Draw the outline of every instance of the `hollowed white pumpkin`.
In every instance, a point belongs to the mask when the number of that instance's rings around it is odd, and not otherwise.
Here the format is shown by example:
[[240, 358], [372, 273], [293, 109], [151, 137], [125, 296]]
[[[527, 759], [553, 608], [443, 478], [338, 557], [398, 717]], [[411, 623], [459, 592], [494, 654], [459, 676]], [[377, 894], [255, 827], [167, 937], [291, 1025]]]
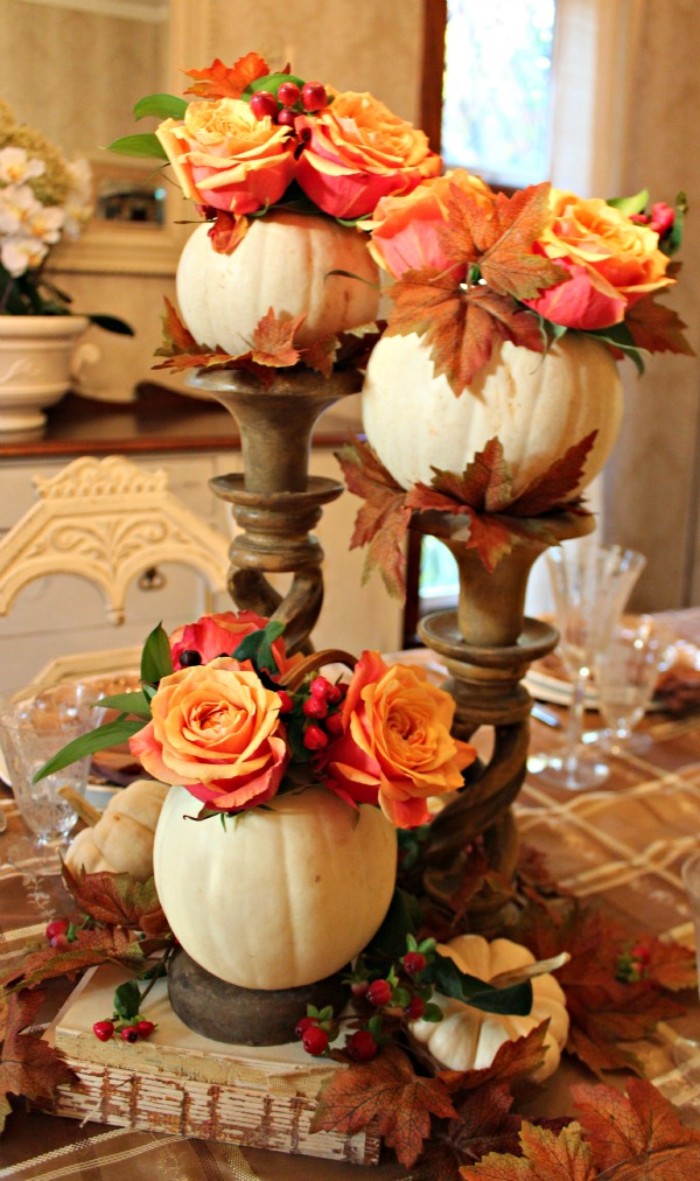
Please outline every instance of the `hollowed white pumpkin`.
[[386, 468], [405, 489], [420, 481], [430, 483], [433, 467], [459, 474], [492, 437], [499, 437], [513, 477], [515, 495], [573, 445], [597, 428], [598, 436], [587, 459], [581, 489], [601, 470], [616, 440], [622, 417], [622, 388], [617, 366], [606, 345], [581, 334], [568, 334], [543, 355], [505, 341], [470, 385], [457, 398], [444, 376], [436, 376], [430, 350], [418, 335], [383, 337], [372, 352], [363, 389], [362, 414], [367, 438]]
[[[177, 270], [176, 287], [180, 315], [197, 342], [237, 355], [250, 349], [253, 330], [271, 307], [278, 314], [293, 317], [303, 312], [307, 315], [294, 340], [301, 346], [375, 320], [378, 306], [378, 270], [367, 249], [366, 238], [355, 229], [343, 227], [332, 219], [284, 212], [252, 220], [244, 238], [229, 255], [216, 252], [211, 245], [206, 222], [198, 226], [184, 247]], [[339, 270], [354, 276], [329, 274]]]
[[87, 873], [107, 872], [126, 873], [143, 882], [153, 875], [153, 846], [156, 824], [170, 786], [149, 778], [135, 781], [112, 797], [97, 823], [80, 831], [73, 840], [66, 854], [66, 862], [73, 875], [83, 870]]
[[202, 967], [219, 978], [242, 987], [261, 989], [292, 988], [320, 980], [342, 968], [365, 947], [380, 925], [388, 909], [395, 883], [397, 849], [396, 832], [378, 808], [362, 805], [358, 812], [324, 789], [314, 788], [280, 794], [268, 805], [239, 814], [237, 818], [192, 820], [200, 806], [183, 787], [172, 787], [159, 819], [154, 848], [156, 892], [172, 929], [185, 951]]
[[[529, 1016], [514, 1016], [486, 1013], [454, 999], [435, 994], [432, 999], [443, 1012], [442, 1021], [435, 1023], [420, 1020], [410, 1023], [411, 1034], [419, 1041], [427, 1045], [434, 1058], [443, 1066], [460, 1071], [486, 1068], [492, 1063], [500, 1046], [524, 1036], [546, 1019], [550, 1021], [545, 1040], [545, 1057], [542, 1065], [533, 1076], [538, 1082], [550, 1076], [557, 1067], [568, 1035], [569, 1020], [563, 991], [552, 974], [544, 974], [532, 978], [533, 1004]], [[487, 982], [501, 974], [535, 962], [532, 954], [523, 946], [502, 938], [489, 942], [480, 935], [462, 935], [437, 948], [440, 954], [451, 958], [462, 971]]]

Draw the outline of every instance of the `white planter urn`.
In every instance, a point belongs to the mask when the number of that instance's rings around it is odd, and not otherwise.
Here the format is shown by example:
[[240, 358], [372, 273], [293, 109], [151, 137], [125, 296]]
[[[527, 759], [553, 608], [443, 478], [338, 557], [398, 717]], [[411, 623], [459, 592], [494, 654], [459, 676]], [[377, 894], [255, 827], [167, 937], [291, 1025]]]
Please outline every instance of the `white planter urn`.
[[69, 315], [17, 316], [0, 315], [0, 432], [31, 432], [43, 427], [46, 421], [44, 410], [58, 402], [70, 388], [73, 357], [76, 343], [90, 323], [86, 317]]

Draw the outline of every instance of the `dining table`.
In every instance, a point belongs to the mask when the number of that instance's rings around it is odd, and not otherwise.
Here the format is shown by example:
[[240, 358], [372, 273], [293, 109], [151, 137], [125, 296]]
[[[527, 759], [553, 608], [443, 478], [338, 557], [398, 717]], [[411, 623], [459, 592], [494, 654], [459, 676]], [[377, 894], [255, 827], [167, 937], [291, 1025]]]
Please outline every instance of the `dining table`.
[[[598, 788], [571, 792], [542, 782], [528, 773], [514, 805], [521, 845], [543, 857], [549, 874], [561, 888], [625, 925], [633, 933], [645, 932], [693, 946], [693, 925], [680, 872], [684, 860], [700, 847], [700, 710], [677, 714], [649, 711], [636, 731], [646, 739], [609, 753], [610, 777]], [[77, 1178], [86, 1181], [178, 1181], [201, 1178], [212, 1181], [328, 1181], [365, 1177], [386, 1181], [408, 1178], [411, 1172], [384, 1149], [378, 1164], [368, 1165], [185, 1136], [57, 1116], [34, 1108], [20, 1098], [15, 1101], [0, 1140], [0, 1178], [31, 1179]], [[23, 955], [26, 945], [41, 936], [48, 921], [66, 910], [66, 896], [57, 861], [46, 864], [24, 826], [9, 788], [0, 790], [0, 967]], [[684, 996], [685, 1014], [678, 1022], [663, 1022], [643, 1046], [637, 1047], [647, 1075], [676, 1106], [683, 1123], [700, 1129], [700, 1070], [695, 1083], [675, 1067], [673, 1049], [678, 1030], [700, 1032], [700, 1006], [693, 991]], [[525, 1115], [559, 1116], [571, 1113], [570, 1085], [596, 1080], [576, 1059], [565, 1054], [557, 1071], [528, 1097]], [[561, 741], [567, 708], [550, 702], [548, 724], [532, 718], [530, 750], [547, 752]], [[660, 617], [681, 639], [700, 647], [700, 607], [663, 613]], [[592, 730], [601, 724], [597, 713], [588, 710], [585, 725]], [[421, 662], [414, 650], [405, 659]], [[47, 1004], [58, 1004], [62, 998], [49, 998]]]

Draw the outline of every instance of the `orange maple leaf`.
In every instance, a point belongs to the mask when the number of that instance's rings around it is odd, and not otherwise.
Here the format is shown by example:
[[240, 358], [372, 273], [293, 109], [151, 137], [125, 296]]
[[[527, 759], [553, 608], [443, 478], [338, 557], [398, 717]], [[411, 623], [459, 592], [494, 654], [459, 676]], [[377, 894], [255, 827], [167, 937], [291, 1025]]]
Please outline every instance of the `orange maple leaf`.
[[314, 341], [303, 350], [303, 359], [306, 366], [316, 370], [326, 377], [330, 377], [338, 355], [340, 343], [337, 337], [333, 336]]
[[[54, 1089], [58, 1084], [75, 1082], [77, 1077], [60, 1052], [36, 1034], [21, 1032], [32, 1025], [45, 998], [44, 993], [23, 991], [20, 995], [10, 997], [7, 1029], [0, 1064], [0, 1095], [24, 1096], [36, 1102], [49, 1102]], [[8, 1106], [3, 1104], [3, 1113], [7, 1114]]]
[[208, 235], [215, 253], [230, 254], [241, 242], [248, 230], [250, 222], [247, 217], [233, 214], [228, 212], [219, 211], [214, 222], [211, 227]]
[[164, 296], [165, 312], [162, 318], [163, 340], [162, 346], [156, 351], [156, 355], [171, 356], [181, 353], [187, 354], [197, 351], [200, 347], [181, 320], [174, 305], [168, 298]]
[[269, 67], [264, 59], [257, 52], [250, 52], [237, 60], [232, 67], [226, 67], [220, 59], [215, 59], [211, 66], [201, 70], [193, 69], [184, 71], [187, 75], [195, 80], [195, 84], [183, 92], [210, 99], [227, 98], [239, 98], [250, 83], [270, 73]]
[[627, 1083], [627, 1095], [622, 1094], [618, 1089], [601, 1085], [578, 1084], [572, 1087], [572, 1095], [595, 1162], [600, 1170], [623, 1181], [632, 1181], [640, 1177], [652, 1177], [657, 1181], [695, 1181], [700, 1174], [700, 1132], [683, 1127], [671, 1103], [647, 1080], [633, 1079]]
[[87, 929], [79, 931], [77, 938], [64, 949], [58, 950], [47, 945], [28, 952], [20, 962], [5, 970], [0, 978], [0, 986], [15, 991], [36, 986], [48, 980], [67, 975], [74, 975], [88, 967], [108, 962], [117, 962], [139, 969], [144, 967], [144, 945], [133, 931], [111, 926], [106, 928]]
[[151, 935], [163, 935], [169, 933], [169, 927], [157, 895], [153, 877], [141, 882], [126, 872], [119, 873], [105, 872], [73, 874], [65, 863], [62, 871], [65, 884], [75, 899], [81, 911], [88, 914], [101, 923], [135, 929]]
[[367, 580], [373, 568], [377, 567], [390, 594], [399, 597], [405, 593], [405, 557], [403, 545], [412, 514], [406, 503], [406, 494], [384, 467], [369, 444], [357, 441], [336, 452], [349, 491], [363, 498], [365, 502], [357, 514], [354, 531], [350, 541], [350, 549], [368, 544], [368, 551], [363, 572], [363, 583]]
[[686, 325], [674, 310], [656, 302], [653, 295], [638, 300], [628, 311], [625, 318], [625, 323], [635, 344], [638, 348], [652, 352], [668, 352], [690, 356], [696, 355], [683, 334]]
[[476, 1165], [468, 1165], [460, 1170], [461, 1177], [468, 1181], [595, 1181], [598, 1174], [593, 1163], [591, 1150], [585, 1143], [578, 1125], [574, 1123], [568, 1124], [558, 1133], [524, 1122], [520, 1131], [521, 1156], [510, 1154], [490, 1153]]
[[533, 517], [571, 504], [571, 499], [583, 477], [586, 460], [594, 444], [598, 431], [594, 430], [581, 440], [567, 449], [563, 456], [553, 461], [547, 469], [527, 486], [510, 505], [508, 509], [509, 514], [524, 517]]
[[350, 1066], [339, 1072], [322, 1089], [317, 1109], [311, 1124], [311, 1131], [334, 1130], [352, 1134], [374, 1122], [387, 1145], [394, 1149], [401, 1164], [409, 1168], [415, 1163], [430, 1132], [431, 1114], [444, 1118], [453, 1118], [457, 1115], [444, 1084], [440, 1079], [417, 1076], [409, 1058], [395, 1046], [387, 1044], [376, 1059], [370, 1063]]
[[253, 332], [251, 356], [256, 363], [277, 368], [294, 366], [298, 361], [300, 356], [299, 350], [293, 344], [295, 334], [306, 318], [306, 313], [302, 312], [295, 317], [279, 318], [271, 306], [267, 313], [261, 318]]

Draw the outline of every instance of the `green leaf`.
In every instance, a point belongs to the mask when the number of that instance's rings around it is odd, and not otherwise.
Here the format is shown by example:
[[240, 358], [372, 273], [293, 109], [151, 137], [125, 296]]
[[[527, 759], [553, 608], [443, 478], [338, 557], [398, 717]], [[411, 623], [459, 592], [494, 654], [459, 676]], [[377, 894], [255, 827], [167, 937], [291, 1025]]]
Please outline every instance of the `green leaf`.
[[130, 980], [118, 986], [114, 993], [114, 1012], [120, 1018], [128, 1020], [136, 1016], [139, 1012], [141, 1000], [141, 993], [136, 981]]
[[585, 334], [594, 337], [618, 349], [631, 359], [641, 376], [644, 372], [645, 367], [641, 353], [624, 321], [623, 323], [603, 329], [589, 331]]
[[171, 118], [182, 119], [189, 103], [184, 98], [163, 93], [156, 93], [142, 98], [135, 105], [133, 111], [134, 117], [138, 120], [147, 116], [155, 116], [162, 119]]
[[284, 82], [294, 82], [301, 90], [304, 85], [304, 80], [298, 76], [289, 73], [275, 72], [261, 77], [248, 84], [243, 92], [243, 97], [245, 98], [260, 90], [265, 90], [276, 95], [279, 86]]
[[39, 769], [32, 779], [36, 782], [48, 775], [56, 772], [82, 758], [126, 741], [143, 728], [143, 721], [131, 721], [120, 718], [113, 722], [107, 723], [73, 740], [60, 750]]
[[500, 989], [469, 974], [463, 973], [452, 959], [436, 953], [435, 960], [425, 971], [425, 979], [434, 985], [438, 992], [461, 1001], [485, 1012], [522, 1016], [530, 1014], [532, 1006], [532, 986], [530, 980]]
[[147, 721], [151, 719], [149, 700], [144, 691], [136, 691], [112, 695], [101, 698], [96, 705], [116, 710], [123, 714], [128, 714], [140, 717]]
[[172, 674], [173, 666], [168, 635], [159, 623], [148, 636], [144, 646], [141, 658], [141, 680], [147, 684], [156, 684], [165, 676]]
[[282, 635], [285, 629], [285, 623], [270, 619], [264, 628], [252, 633], [244, 638], [233, 653], [234, 658], [238, 660], [250, 659], [258, 673], [262, 670], [275, 671], [277, 667], [271, 647], [272, 643]]
[[643, 189], [636, 194], [628, 197], [618, 198], [612, 198], [607, 200], [606, 204], [617, 209], [626, 216], [642, 213], [646, 210], [650, 199], [650, 194], [647, 189]]
[[157, 158], [168, 161], [167, 153], [154, 133], [139, 133], [119, 138], [108, 145], [108, 150], [120, 154], [136, 157]]
[[134, 336], [135, 334], [133, 329], [128, 323], [117, 317], [105, 314], [98, 313], [87, 315], [90, 322], [106, 331], [121, 335]]

